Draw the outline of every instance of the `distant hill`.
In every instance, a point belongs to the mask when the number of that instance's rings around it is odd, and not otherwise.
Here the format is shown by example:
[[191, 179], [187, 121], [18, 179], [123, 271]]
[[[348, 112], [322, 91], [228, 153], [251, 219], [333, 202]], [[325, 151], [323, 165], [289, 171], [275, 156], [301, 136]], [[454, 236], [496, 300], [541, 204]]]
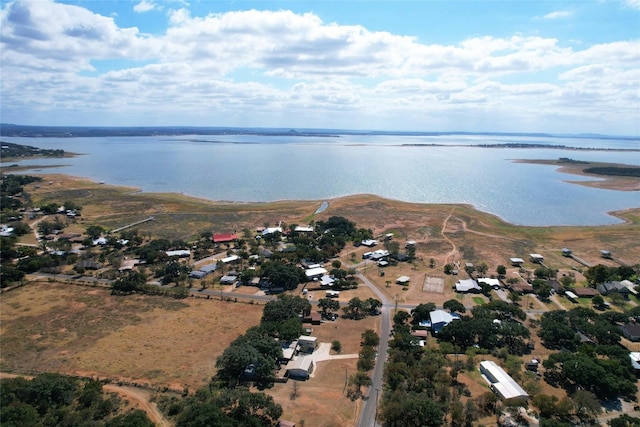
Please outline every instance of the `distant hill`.
[[455, 131], [447, 132], [380, 131], [372, 130], [307, 129], [271, 128], [237, 127], [200, 127], [178, 126], [144, 127], [91, 127], [69, 126], [33, 126], [10, 124], [0, 124], [0, 136], [15, 137], [88, 137], [135, 136], [161, 136], [198, 135], [249, 135], [335, 137], [342, 135], [388, 135], [411, 136], [436, 136], [459, 135], [530, 137], [579, 138], [589, 138], [621, 140], [637, 140], [639, 137], [590, 134], [571, 135], [567, 134], [533, 133], [474, 132]]

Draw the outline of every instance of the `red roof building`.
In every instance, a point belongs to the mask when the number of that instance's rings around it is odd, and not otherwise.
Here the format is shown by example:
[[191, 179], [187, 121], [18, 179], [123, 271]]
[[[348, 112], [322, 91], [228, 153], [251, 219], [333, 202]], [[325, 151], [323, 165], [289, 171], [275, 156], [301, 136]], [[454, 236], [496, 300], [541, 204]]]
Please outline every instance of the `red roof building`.
[[213, 242], [216, 243], [225, 243], [234, 241], [238, 238], [236, 234], [232, 234], [226, 233], [228, 234], [213, 234]]

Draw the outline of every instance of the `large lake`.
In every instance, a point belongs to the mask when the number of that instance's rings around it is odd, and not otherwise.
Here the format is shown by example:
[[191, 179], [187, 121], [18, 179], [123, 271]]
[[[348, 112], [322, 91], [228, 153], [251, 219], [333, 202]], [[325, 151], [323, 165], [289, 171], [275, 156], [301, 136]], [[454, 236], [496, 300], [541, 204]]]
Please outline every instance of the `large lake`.
[[[410, 202], [437, 203], [468, 203], [480, 210], [492, 213], [511, 223], [527, 225], [596, 225], [613, 224], [621, 222], [606, 212], [640, 206], [640, 193], [595, 189], [564, 182], [568, 180], [578, 181], [586, 178], [559, 173], [554, 166], [514, 163], [512, 159], [555, 159], [569, 157], [578, 160], [613, 162], [640, 165], [640, 152], [566, 150], [552, 147], [559, 145], [588, 148], [640, 148], [640, 141], [634, 140], [501, 136], [432, 136], [342, 135], [338, 137], [323, 137], [244, 135], [199, 136], [166, 137], [30, 138], [2, 137], [3, 141], [86, 154], [68, 159], [38, 159], [22, 161], [23, 165], [43, 165], [64, 164], [61, 168], [42, 170], [86, 177], [111, 184], [139, 187], [143, 192], [177, 192], [214, 200], [263, 202], [287, 199], [323, 200], [346, 195], [369, 193]], [[550, 148], [483, 148], [478, 144], [546, 144]]]

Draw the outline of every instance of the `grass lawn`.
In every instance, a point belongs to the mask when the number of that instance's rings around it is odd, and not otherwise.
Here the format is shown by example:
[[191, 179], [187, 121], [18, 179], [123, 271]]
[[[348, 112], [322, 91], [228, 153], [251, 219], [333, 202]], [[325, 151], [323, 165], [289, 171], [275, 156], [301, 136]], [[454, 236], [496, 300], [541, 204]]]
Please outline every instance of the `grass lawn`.
[[483, 298], [481, 297], [472, 297], [472, 301], [473, 300], [475, 304], [480, 305], [486, 304]]

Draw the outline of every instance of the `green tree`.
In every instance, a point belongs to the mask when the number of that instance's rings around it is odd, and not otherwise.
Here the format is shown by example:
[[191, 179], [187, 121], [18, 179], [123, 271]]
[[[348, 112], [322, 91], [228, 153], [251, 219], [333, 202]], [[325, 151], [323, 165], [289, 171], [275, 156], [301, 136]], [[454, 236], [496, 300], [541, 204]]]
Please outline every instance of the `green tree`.
[[125, 414], [121, 414], [108, 421], [105, 425], [105, 427], [153, 427], [154, 423], [149, 419], [144, 411], [136, 409]]
[[322, 314], [326, 316], [328, 312], [336, 312], [340, 309], [340, 305], [339, 301], [329, 298], [322, 298], [318, 300], [318, 307], [322, 310]]
[[96, 225], [92, 225], [88, 226], [85, 232], [91, 239], [95, 240], [99, 238], [105, 231], [105, 230], [102, 226]]
[[501, 277], [505, 276], [507, 272], [507, 270], [505, 266], [503, 265], [498, 265], [496, 269], [496, 273]]
[[443, 308], [448, 310], [453, 313], [465, 313], [466, 309], [463, 304], [459, 301], [455, 299], [451, 299], [446, 301], [443, 303]]
[[364, 346], [368, 346], [375, 347], [378, 345], [379, 341], [379, 337], [374, 330], [370, 329], [367, 329], [366, 331], [362, 333], [361, 338], [362, 336], [362, 340], [361, 344]]
[[587, 390], [578, 390], [572, 395], [572, 399], [575, 405], [576, 410], [576, 414], [581, 421], [583, 422], [595, 419], [597, 415], [601, 412], [601, 404], [595, 394]]
[[452, 273], [454, 269], [454, 266], [451, 264], [445, 264], [444, 269], [444, 273], [447, 275], [453, 274]]
[[627, 414], [623, 414], [607, 422], [610, 427], [640, 427], [640, 418], [634, 417]]
[[370, 386], [372, 382], [370, 377], [363, 371], [359, 370], [354, 374], [349, 377], [349, 384], [355, 386], [357, 390], [358, 395], [362, 395], [361, 390], [362, 387], [366, 387]]
[[425, 393], [409, 393], [397, 392], [383, 405], [382, 412], [385, 427], [438, 427], [444, 425], [444, 413], [438, 404]]
[[484, 276], [488, 270], [488, 267], [486, 263], [482, 262], [475, 266], [476, 271], [480, 274], [478, 275]]
[[604, 306], [605, 301], [604, 298], [600, 295], [595, 295], [592, 299], [592, 303], [594, 307], [599, 308], [605, 307]]
[[367, 308], [368, 312], [375, 315], [375, 314], [379, 313], [380, 308], [383, 306], [383, 303], [379, 300], [375, 298], [370, 297], [365, 301]]
[[430, 320], [430, 313], [436, 309], [436, 305], [433, 303], [421, 303], [412, 310], [411, 313], [412, 318], [411, 322], [414, 326], [423, 321]]

